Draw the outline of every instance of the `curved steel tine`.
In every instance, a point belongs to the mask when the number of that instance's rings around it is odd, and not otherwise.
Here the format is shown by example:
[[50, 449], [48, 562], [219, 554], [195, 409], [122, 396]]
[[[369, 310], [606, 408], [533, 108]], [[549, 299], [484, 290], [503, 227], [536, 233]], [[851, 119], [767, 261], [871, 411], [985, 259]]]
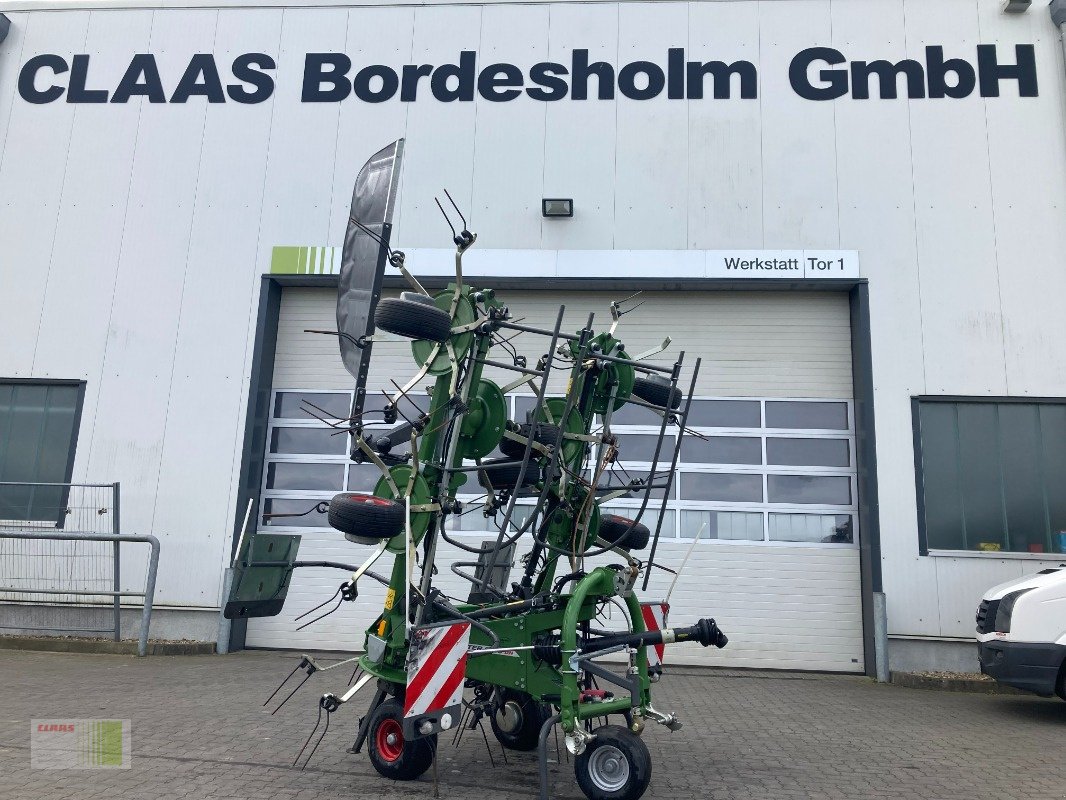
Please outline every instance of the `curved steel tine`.
[[297, 621], [330, 603], [341, 593], [343, 584], [341, 585], [328, 600], [294, 618], [294, 621]]
[[460, 217], [462, 221], [464, 230], [468, 229], [468, 224], [464, 216], [452, 197], [445, 187], [443, 190], [453, 207], [456, 211]]
[[435, 202], [440, 210], [453, 234], [453, 238], [458, 237], [454, 227], [439, 201], [435, 196], [434, 198]]
[[[301, 770], [302, 771], [306, 768], [327, 733], [328, 733], [330, 717], [330, 713], [327, 709], [326, 714], [326, 721], [322, 732], [311, 751], [308, 755]], [[314, 728], [312, 734], [314, 733]]]
[[343, 427], [345, 423], [354, 422], [356, 417], [353, 416], [341, 419], [336, 422], [330, 422], [328, 417], [329, 413], [324, 409], [305, 399], [301, 403], [319, 412], [324, 416], [320, 416], [302, 408], [301, 410], [318, 420], [331, 427], [336, 428]]
[[322, 709], [319, 705], [318, 719], [316, 720], [316, 724], [304, 744], [301, 748], [293, 762], [292, 766], [295, 767], [299, 761], [304, 751], [317, 730], [318, 727], [321, 722]]
[[319, 501], [306, 511], [299, 513], [263, 513], [262, 515], [263, 519], [274, 518], [294, 518], [306, 516], [316, 511], [319, 513], [326, 513], [319, 507], [328, 504], [324, 501]]
[[337, 605], [327, 611], [319, 617], [317, 617], [310, 621], [305, 623], [295, 630], [302, 630], [309, 625], [312, 625], [320, 620], [323, 620], [339, 608], [344, 601], [342, 596], [337, 603]]
[[410, 403], [423, 415], [426, 413], [409, 395], [409, 391], [402, 388], [394, 379], [390, 378], [390, 383], [397, 389], [399, 394]]
[[287, 677], [282, 682], [267, 699], [263, 704], [264, 708], [274, 698], [291, 677], [304, 666], [304, 661], [302, 660]]
[[312, 676], [313, 672], [308, 672], [307, 676], [299, 683], [271, 713], [272, 716], [278, 712]]

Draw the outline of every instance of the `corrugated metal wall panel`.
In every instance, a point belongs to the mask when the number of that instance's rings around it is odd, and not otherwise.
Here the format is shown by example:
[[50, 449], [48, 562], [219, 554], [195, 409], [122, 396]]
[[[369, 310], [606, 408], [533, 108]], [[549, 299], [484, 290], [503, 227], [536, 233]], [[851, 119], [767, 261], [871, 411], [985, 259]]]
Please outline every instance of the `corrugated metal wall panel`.
[[[863, 654], [858, 550], [854, 549], [715, 543], [698, 545], [672, 596], [671, 625], [688, 625], [705, 616], [714, 616], [731, 638], [726, 650], [681, 646], [670, 649], [668, 663], [853, 671], [862, 670]], [[706, 395], [851, 398], [849, 315], [846, 295], [829, 293], [647, 292], [641, 309], [624, 318], [618, 332], [632, 353], [642, 352], [673, 334], [672, 355], [685, 348], [688, 362], [700, 355], [705, 359], [697, 392]], [[302, 632], [294, 619], [330, 596], [344, 576], [334, 570], [297, 570], [283, 615], [249, 622], [249, 646], [355, 650], [362, 646], [363, 632], [379, 613], [384, 589], [368, 582], [358, 601]], [[274, 388], [349, 390], [353, 381], [340, 364], [335, 339], [303, 331], [334, 328], [334, 290], [288, 287], [283, 294], [274, 378]], [[601, 328], [610, 320], [606, 304], [618, 297], [611, 293], [502, 291], [497, 294], [526, 325], [551, 325], [560, 304], [566, 304], [566, 330], [575, 330], [595, 311]], [[415, 371], [407, 342], [376, 344], [370, 372], [370, 388], [388, 386], [389, 377], [402, 382]], [[300, 557], [359, 563], [370, 549], [352, 544], [337, 533], [305, 533]], [[656, 560], [668, 567], [678, 567], [690, 543], [663, 540]], [[449, 595], [465, 597], [469, 586], [442, 567], [436, 585]], [[533, 362], [545, 343], [525, 334], [513, 342]], [[670, 574], [656, 571], [647, 598], [665, 596]], [[444, 565], [464, 554], [442, 542], [437, 564]], [[384, 557], [377, 571], [387, 572], [391, 557]], [[514, 374], [496, 376], [503, 383]]]
[[[659, 345], [668, 334], [674, 339], [670, 349], [656, 361], [666, 364], [682, 350], [686, 350], [686, 364], [692, 366], [696, 357], [703, 357], [697, 394], [717, 396], [823, 397], [841, 399], [852, 398], [849, 307], [846, 295], [839, 293], [733, 292], [646, 292], [639, 298], [645, 305], [623, 318], [617, 333], [632, 355]], [[275, 388], [346, 389], [353, 383], [339, 360], [335, 338], [302, 332], [306, 329], [335, 329], [335, 292], [330, 289], [288, 288], [283, 295], [274, 378]], [[496, 294], [527, 325], [551, 327], [561, 303], [565, 306], [564, 330], [573, 332], [582, 326], [591, 312], [596, 314], [595, 328], [609, 328], [608, 304], [626, 293], [501, 291]], [[388, 387], [388, 379], [414, 375], [414, 365], [407, 342], [375, 344], [369, 386], [373, 389]], [[534, 364], [548, 342], [540, 337], [526, 334], [513, 343]], [[485, 372], [504, 383], [514, 380], [515, 373]], [[549, 388], [559, 392], [567, 379], [560, 372]]]

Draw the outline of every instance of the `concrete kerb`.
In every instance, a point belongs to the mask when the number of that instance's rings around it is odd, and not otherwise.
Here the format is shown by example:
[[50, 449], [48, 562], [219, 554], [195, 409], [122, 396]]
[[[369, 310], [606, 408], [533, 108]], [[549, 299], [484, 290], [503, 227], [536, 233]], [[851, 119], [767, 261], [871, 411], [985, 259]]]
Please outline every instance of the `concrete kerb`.
[[951, 676], [895, 671], [891, 673], [891, 683], [906, 688], [988, 694], [1019, 695], [1032, 696], [1031, 693], [1001, 684], [985, 677], [976, 675], [969, 677], [963, 675]]
[[[0, 650], [20, 650], [71, 653], [125, 655], [138, 655], [139, 642], [126, 640], [118, 641], [104, 639], [84, 639], [69, 637], [0, 636]], [[148, 641], [145, 655], [206, 655], [215, 653], [215, 643], [208, 642]]]

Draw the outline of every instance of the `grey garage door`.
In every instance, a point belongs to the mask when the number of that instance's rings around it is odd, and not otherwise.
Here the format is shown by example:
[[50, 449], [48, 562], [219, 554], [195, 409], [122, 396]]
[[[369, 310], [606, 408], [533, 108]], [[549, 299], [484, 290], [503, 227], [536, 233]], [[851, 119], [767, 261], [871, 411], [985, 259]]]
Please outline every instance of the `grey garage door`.
[[[687, 438], [663, 528], [659, 562], [676, 567], [696, 536], [700, 540], [672, 595], [671, 624], [687, 624], [703, 616], [715, 616], [732, 639], [724, 651], [677, 646], [667, 656], [676, 663], [710, 663], [730, 666], [859, 671], [863, 664], [849, 318], [847, 296], [839, 293], [737, 292], [646, 292], [642, 308], [624, 318], [618, 332], [631, 354], [651, 348], [669, 334], [674, 342], [661, 359], [665, 364], [684, 349], [687, 364], [703, 359], [690, 424], [706, 438]], [[286, 288], [283, 295], [274, 377], [274, 402], [261, 507], [269, 511], [300, 511], [344, 488], [372, 487], [373, 471], [347, 462], [345, 441], [299, 410], [303, 398], [341, 414], [350, 402], [352, 381], [341, 365], [333, 339], [304, 331], [334, 327], [334, 292], [328, 289]], [[296, 574], [284, 614], [248, 624], [249, 646], [355, 650], [362, 646], [363, 632], [380, 610], [383, 592], [368, 583], [358, 601], [300, 632], [295, 617], [329, 597], [345, 575], [335, 571], [302, 570]], [[603, 327], [613, 295], [600, 292], [500, 292], [500, 296], [527, 324], [549, 326], [564, 303], [568, 329], [577, 329], [593, 311]], [[313, 513], [307, 517], [274, 520], [265, 528], [303, 533], [302, 558], [361, 561], [368, 549], [347, 542]], [[654, 420], [629, 407], [614, 419], [622, 440], [622, 467], [631, 475], [648, 469]], [[370, 391], [390, 388], [390, 378], [403, 383], [416, 371], [407, 343], [376, 344], [370, 375]], [[475, 543], [490, 535], [484, 516], [474, 511], [451, 524]], [[513, 344], [534, 363], [545, 343], [535, 337], [519, 337]], [[465, 597], [466, 587], [442, 570], [441, 588]], [[666, 593], [666, 573], [656, 571], [650, 595]], [[513, 413], [522, 414], [529, 400], [520, 393], [510, 398]], [[617, 500], [610, 507], [624, 511], [632, 502]], [[442, 547], [441, 560], [457, 555]]]

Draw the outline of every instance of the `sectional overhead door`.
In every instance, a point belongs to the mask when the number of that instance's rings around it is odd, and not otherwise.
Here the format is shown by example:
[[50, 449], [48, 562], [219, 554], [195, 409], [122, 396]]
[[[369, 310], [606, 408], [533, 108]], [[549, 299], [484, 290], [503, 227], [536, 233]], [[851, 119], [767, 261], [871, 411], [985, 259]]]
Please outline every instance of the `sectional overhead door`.
[[[668, 652], [668, 662], [752, 667], [860, 671], [863, 666], [854, 431], [848, 299], [844, 293], [719, 291], [715, 292], [644, 292], [642, 306], [623, 318], [617, 333], [630, 353], [641, 353], [672, 337], [672, 344], [656, 361], [670, 364], [683, 349], [686, 375], [701, 360], [690, 420], [695, 435], [686, 436], [663, 522], [657, 563], [676, 569], [694, 540], [699, 539], [671, 594], [671, 625], [689, 624], [701, 617], [715, 617], [731, 639], [724, 651], [679, 645]], [[304, 332], [335, 327], [333, 290], [287, 287], [283, 293], [273, 383], [274, 391], [259, 529], [302, 533], [301, 559], [357, 563], [369, 555], [369, 548], [350, 543], [317, 513], [263, 519], [262, 513], [303, 513], [341, 489], [371, 490], [376, 479], [374, 467], [349, 463], [346, 439], [304, 412], [307, 401], [337, 417], [347, 414], [353, 381], [342, 367], [334, 338]], [[248, 646], [356, 650], [363, 646], [363, 632], [381, 610], [384, 589], [364, 580], [359, 598], [305, 629], [300, 626], [332, 606], [298, 620], [298, 616], [328, 599], [347, 576], [339, 571], [308, 569], [296, 572], [283, 614], [249, 623]], [[593, 312], [600, 328], [609, 326], [608, 303], [629, 293], [504, 291], [497, 293], [527, 325], [550, 326], [563, 304], [567, 330], [577, 330]], [[616, 412], [612, 426], [621, 439], [620, 460], [611, 479], [621, 482], [650, 472], [658, 418], [633, 405]], [[416, 371], [407, 342], [375, 344], [366, 407], [378, 408], [392, 380], [404, 384]], [[475, 546], [499, 532], [478, 508], [480, 491], [476, 484], [464, 498], [468, 513], [449, 521], [454, 536]], [[470, 587], [446, 568], [460, 553], [446, 545], [438, 552], [439, 586], [450, 595], [464, 599]], [[511, 343], [533, 364], [543, 352], [546, 340], [523, 334]], [[531, 392], [519, 390], [507, 399], [513, 418], [524, 418]], [[656, 570], [649, 595], [661, 597], [669, 590], [671, 575]], [[630, 515], [640, 501], [619, 499], [609, 502], [610, 510]], [[501, 385], [514, 379], [514, 373], [492, 375]], [[378, 569], [388, 572], [388, 555]]]

